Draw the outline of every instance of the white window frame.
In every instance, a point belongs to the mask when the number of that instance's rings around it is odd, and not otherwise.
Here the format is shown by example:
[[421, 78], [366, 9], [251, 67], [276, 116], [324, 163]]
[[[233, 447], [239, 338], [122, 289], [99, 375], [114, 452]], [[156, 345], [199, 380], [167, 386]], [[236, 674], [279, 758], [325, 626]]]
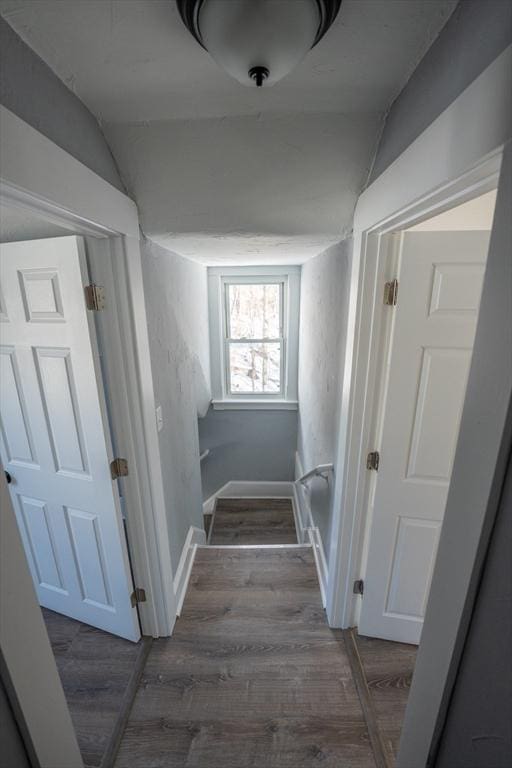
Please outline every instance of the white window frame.
[[[298, 339], [300, 292], [300, 266], [286, 267], [260, 267], [208, 268], [210, 335], [213, 405], [217, 409], [251, 409], [262, 408], [297, 409]], [[234, 284], [279, 284], [281, 288], [281, 322], [280, 337], [275, 339], [237, 339], [235, 343], [281, 341], [281, 388], [279, 393], [232, 393], [230, 386], [229, 344], [233, 341], [228, 335], [229, 325], [228, 286]]]

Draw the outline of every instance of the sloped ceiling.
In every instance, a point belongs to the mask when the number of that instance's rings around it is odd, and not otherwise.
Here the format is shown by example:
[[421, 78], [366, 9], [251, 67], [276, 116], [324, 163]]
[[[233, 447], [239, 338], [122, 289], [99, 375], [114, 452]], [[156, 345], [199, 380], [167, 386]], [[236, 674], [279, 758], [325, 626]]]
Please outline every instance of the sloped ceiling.
[[138, 202], [144, 234], [164, 246], [203, 263], [299, 263], [327, 248], [349, 230], [356, 198], [365, 182], [378, 139], [382, 117], [454, 9], [456, 0], [344, 0], [337, 20], [324, 39], [289, 77], [270, 89], [245, 89], [222, 72], [182, 25], [172, 0], [0, 0], [0, 13], [100, 120], [128, 189]]

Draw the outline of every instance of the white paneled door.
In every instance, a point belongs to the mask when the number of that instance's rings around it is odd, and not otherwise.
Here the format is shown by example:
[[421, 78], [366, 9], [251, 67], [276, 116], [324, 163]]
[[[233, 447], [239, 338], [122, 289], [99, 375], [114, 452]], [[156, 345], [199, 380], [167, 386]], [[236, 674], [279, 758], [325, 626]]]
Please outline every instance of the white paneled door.
[[0, 245], [0, 401], [2, 462], [11, 479], [9, 488], [40, 605], [133, 641], [141, 637], [136, 610], [131, 604], [132, 583], [117, 487], [110, 474], [112, 455], [92, 314], [86, 309], [84, 295], [87, 278], [83, 241], [77, 236]]
[[398, 300], [395, 309], [394, 323], [388, 359], [388, 376], [383, 416], [379, 466], [370, 504], [370, 530], [367, 565], [359, 628], [360, 634], [409, 643], [419, 643], [446, 502], [472, 352], [490, 232], [407, 232], [403, 234], [400, 261]]

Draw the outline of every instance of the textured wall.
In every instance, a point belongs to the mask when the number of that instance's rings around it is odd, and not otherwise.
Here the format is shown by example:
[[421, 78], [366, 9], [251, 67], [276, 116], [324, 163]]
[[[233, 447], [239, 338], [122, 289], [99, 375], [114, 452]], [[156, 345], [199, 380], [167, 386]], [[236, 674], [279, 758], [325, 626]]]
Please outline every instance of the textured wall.
[[142, 244], [142, 261], [153, 377], [156, 403], [162, 406], [164, 425], [159, 437], [166, 505], [170, 531], [173, 569], [176, 570], [184, 541], [190, 525], [202, 527], [202, 505], [197, 418], [199, 413], [205, 413], [211, 397], [209, 379], [209, 348], [206, 268], [165, 250], [146, 240]]
[[461, 0], [440, 34], [416, 68], [408, 83], [394, 102], [388, 115], [371, 175], [370, 183], [388, 167], [512, 41], [512, 3], [508, 0]]
[[[342, 359], [345, 342], [348, 305], [348, 259], [352, 245], [351, 240], [346, 240], [303, 265], [301, 281], [301, 302], [299, 356], [299, 426], [298, 451], [304, 471], [308, 471], [321, 463], [335, 462], [340, 398], [340, 384], [342, 372]], [[322, 479], [311, 482], [310, 504], [315, 522], [319, 527], [326, 555], [329, 556], [329, 548], [332, 509], [332, 482], [328, 487]]]
[[32, 50], [24, 43], [7, 23], [0, 17], [0, 103], [117, 188], [123, 190], [115, 163], [96, 119], [85, 106]]
[[199, 430], [201, 450], [210, 448], [210, 455], [202, 462], [203, 496], [205, 500], [231, 480], [251, 481], [286, 481], [293, 480], [295, 447], [297, 442], [297, 411], [287, 410], [241, 410], [216, 410], [212, 408], [204, 419], [199, 419]]

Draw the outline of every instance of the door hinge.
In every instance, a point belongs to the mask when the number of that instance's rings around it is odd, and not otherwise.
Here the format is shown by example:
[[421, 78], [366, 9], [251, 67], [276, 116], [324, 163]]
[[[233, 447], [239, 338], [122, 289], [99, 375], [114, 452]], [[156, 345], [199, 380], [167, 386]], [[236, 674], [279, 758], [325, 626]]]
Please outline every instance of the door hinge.
[[353, 587], [353, 592], [354, 594], [363, 595], [364, 593], [364, 581], [363, 579], [359, 579], [354, 582]]
[[130, 597], [132, 607], [134, 607], [140, 603], [146, 602], [146, 591], [142, 588], [135, 588]]
[[369, 470], [373, 470], [378, 471], [379, 466], [380, 456], [378, 451], [374, 451], [367, 454], [366, 467]]
[[128, 463], [126, 459], [122, 458], [115, 458], [110, 464], [111, 475], [113, 480], [129, 475]]
[[87, 309], [93, 311], [102, 311], [105, 307], [105, 290], [103, 286], [91, 284], [84, 287], [84, 290]]
[[393, 280], [385, 283], [384, 298], [384, 305], [394, 306], [397, 304], [398, 286], [398, 279]]

